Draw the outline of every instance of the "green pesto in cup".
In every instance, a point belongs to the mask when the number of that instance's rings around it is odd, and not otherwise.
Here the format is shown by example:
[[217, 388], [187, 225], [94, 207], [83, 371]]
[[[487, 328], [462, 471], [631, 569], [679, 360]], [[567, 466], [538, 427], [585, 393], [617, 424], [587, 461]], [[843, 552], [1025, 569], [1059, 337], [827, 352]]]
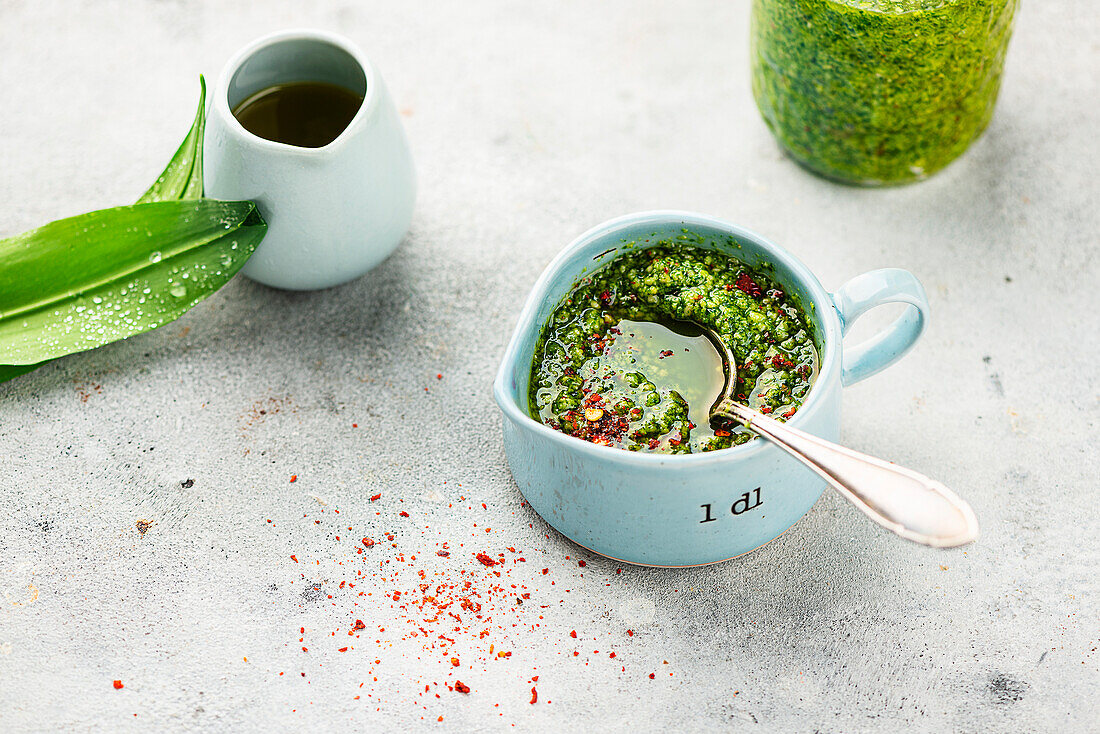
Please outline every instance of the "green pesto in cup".
[[926, 178], [962, 154], [990, 123], [997, 97], [1017, 0], [754, 0], [752, 19], [752, 82], [754, 95], [763, 118], [783, 148], [800, 164], [820, 175], [843, 182], [864, 185], [900, 184]]
[[534, 353], [529, 398], [531, 415], [550, 427], [591, 442], [634, 451], [661, 453], [692, 453], [726, 448], [751, 440], [754, 434], [739, 426], [710, 426], [709, 407], [724, 385], [722, 361], [696, 324], [711, 328], [731, 347], [737, 359], [737, 393], [744, 402], [783, 421], [793, 415], [806, 397], [818, 370], [818, 357], [810, 324], [795, 298], [781, 290], [762, 268], [753, 269], [720, 252], [668, 240], [643, 250], [630, 251], [578, 281], [548, 319]]

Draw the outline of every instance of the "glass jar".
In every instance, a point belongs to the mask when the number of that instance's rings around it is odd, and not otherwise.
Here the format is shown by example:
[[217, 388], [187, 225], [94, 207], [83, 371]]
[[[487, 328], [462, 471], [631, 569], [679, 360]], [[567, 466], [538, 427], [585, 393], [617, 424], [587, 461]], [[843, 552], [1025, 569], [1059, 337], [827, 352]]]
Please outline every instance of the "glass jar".
[[843, 182], [872, 186], [904, 183], [925, 178], [953, 161], [983, 132], [992, 117], [1017, 0], [754, 0], [752, 18], [753, 93], [763, 118], [784, 149], [799, 163], [820, 175]]

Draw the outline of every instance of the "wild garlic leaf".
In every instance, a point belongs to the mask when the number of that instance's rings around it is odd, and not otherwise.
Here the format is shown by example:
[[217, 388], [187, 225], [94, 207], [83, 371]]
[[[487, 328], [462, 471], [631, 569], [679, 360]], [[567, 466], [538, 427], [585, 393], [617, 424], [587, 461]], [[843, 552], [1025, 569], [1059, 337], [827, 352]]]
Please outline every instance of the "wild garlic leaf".
[[224, 285], [242, 267], [266, 232], [266, 225], [252, 202], [229, 202], [203, 199], [149, 203], [96, 211], [53, 222], [35, 230], [0, 241], [0, 364], [28, 365], [96, 347], [156, 328], [175, 319]]
[[200, 75], [200, 98], [192, 127], [165, 169], [154, 184], [138, 199], [137, 204], [152, 202], [203, 198], [203, 176], [202, 161], [206, 87], [204, 78]]
[[46, 363], [44, 362], [28, 365], [0, 365], [0, 383], [1, 383], [32, 371]]
[[[196, 290], [178, 299], [173, 305], [180, 307], [167, 310], [163, 320], [151, 317], [134, 319], [133, 314], [119, 316], [123, 308], [115, 309], [116, 302], [106, 303], [101, 295], [92, 297], [91, 303], [83, 303], [83, 311], [66, 314], [66, 318], [75, 318], [76, 313], [81, 315], [80, 322], [70, 322], [59, 331], [70, 333], [75, 323], [77, 329], [85, 329], [84, 340], [68, 340], [72, 345], [86, 342], [87, 346], [75, 346], [60, 352], [66, 354], [96, 347], [155, 327], [155, 323], [165, 323], [179, 317], [183, 312], [218, 288], [217, 282], [224, 284], [242, 265], [266, 231], [266, 226], [257, 214], [259, 233], [256, 222], [250, 221], [243, 229], [235, 250], [230, 246], [231, 254], [227, 256], [220, 251], [224, 248], [224, 241], [218, 247], [212, 242], [202, 246], [208, 257], [207, 266], [216, 265], [212, 272], [223, 271], [212, 280], [207, 280], [202, 288], [191, 284]], [[200, 75], [200, 97], [194, 121], [187, 135], [168, 164], [155, 183], [138, 199], [138, 204], [158, 202], [201, 199], [203, 195], [202, 149], [205, 119], [205, 105], [206, 87], [204, 78]], [[16, 362], [4, 356], [13, 346], [4, 347], [4, 337], [0, 337], [0, 383], [31, 371], [45, 364], [47, 360], [26, 364], [3, 364], [7, 361]], [[54, 225], [48, 226], [7, 240], [0, 240], [0, 291], [9, 283], [17, 283], [20, 276], [8, 272], [5, 257], [14, 257], [6, 248], [22, 238], [25, 247], [29, 242], [26, 238]], [[113, 263], [84, 238], [85, 232], [69, 229], [69, 249], [81, 256], [89, 256], [110, 268]], [[162, 298], [166, 293], [152, 291], [152, 285], [148, 285], [151, 293], [140, 295], [146, 297], [143, 302], [140, 297], [129, 308], [144, 307], [155, 293], [159, 293], [158, 298]], [[58, 263], [43, 262], [38, 282], [48, 281], [53, 266]], [[99, 224], [110, 224], [110, 209], [91, 213]], [[3, 317], [4, 307], [0, 305], [0, 333], [8, 333], [3, 330], [10, 327], [9, 319]], [[164, 248], [149, 250], [147, 246], [144, 250], [150, 257], [159, 252], [163, 259]], [[7, 309], [11, 311], [16, 308], [9, 297]], [[49, 318], [39, 328], [48, 328]], [[26, 330], [31, 330], [31, 320], [27, 320]], [[54, 228], [53, 232], [59, 234], [64, 228]], [[58, 318], [62, 318], [60, 309], [56, 309]], [[93, 336], [98, 329], [100, 335], [98, 339]], [[28, 331], [23, 336], [24, 341], [29, 338]], [[137, 328], [142, 323], [148, 324], [145, 328]], [[99, 303], [94, 302], [95, 297], [101, 298]], [[11, 345], [17, 344], [19, 340], [12, 340]], [[120, 207], [131, 210], [137, 207]], [[40, 338], [49, 339], [44, 333]], [[163, 281], [169, 288], [173, 285]], [[213, 286], [212, 290], [201, 290]], [[103, 306], [109, 306], [109, 312]], [[112, 319], [118, 322], [112, 325]], [[225, 260], [231, 264], [224, 265]], [[177, 265], [185, 261], [179, 260]]]

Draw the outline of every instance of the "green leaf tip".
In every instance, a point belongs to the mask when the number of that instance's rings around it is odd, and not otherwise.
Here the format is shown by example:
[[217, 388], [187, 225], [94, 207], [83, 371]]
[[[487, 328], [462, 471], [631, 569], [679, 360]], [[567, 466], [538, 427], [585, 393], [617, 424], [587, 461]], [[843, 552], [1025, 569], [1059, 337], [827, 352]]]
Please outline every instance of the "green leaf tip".
[[167, 166], [150, 188], [138, 199], [138, 203], [202, 198], [204, 192], [202, 160], [205, 117], [206, 86], [204, 77], [200, 75], [200, 97], [194, 120], [191, 128]]

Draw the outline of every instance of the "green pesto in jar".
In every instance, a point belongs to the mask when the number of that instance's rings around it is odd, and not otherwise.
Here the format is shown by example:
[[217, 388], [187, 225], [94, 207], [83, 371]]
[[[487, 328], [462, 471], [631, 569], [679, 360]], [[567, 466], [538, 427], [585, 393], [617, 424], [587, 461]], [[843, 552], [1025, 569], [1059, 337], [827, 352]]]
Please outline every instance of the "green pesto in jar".
[[984, 131], [992, 117], [1017, 0], [754, 0], [752, 36], [753, 92], [765, 122], [788, 153], [801, 164], [822, 175], [849, 183], [880, 185], [920, 180], [954, 161]]
[[531, 415], [548, 426], [584, 440], [634, 451], [665, 453], [691, 453], [721, 449], [751, 440], [754, 434], [739, 426], [712, 427], [706, 417], [725, 380], [720, 356], [693, 323], [711, 328], [730, 346], [738, 361], [737, 392], [740, 400], [783, 421], [792, 416], [806, 398], [819, 367], [812, 329], [796, 298], [786, 293], [761, 269], [752, 269], [724, 253], [665, 239], [642, 250], [629, 250], [578, 282], [551, 315], [534, 350], [529, 397]]

